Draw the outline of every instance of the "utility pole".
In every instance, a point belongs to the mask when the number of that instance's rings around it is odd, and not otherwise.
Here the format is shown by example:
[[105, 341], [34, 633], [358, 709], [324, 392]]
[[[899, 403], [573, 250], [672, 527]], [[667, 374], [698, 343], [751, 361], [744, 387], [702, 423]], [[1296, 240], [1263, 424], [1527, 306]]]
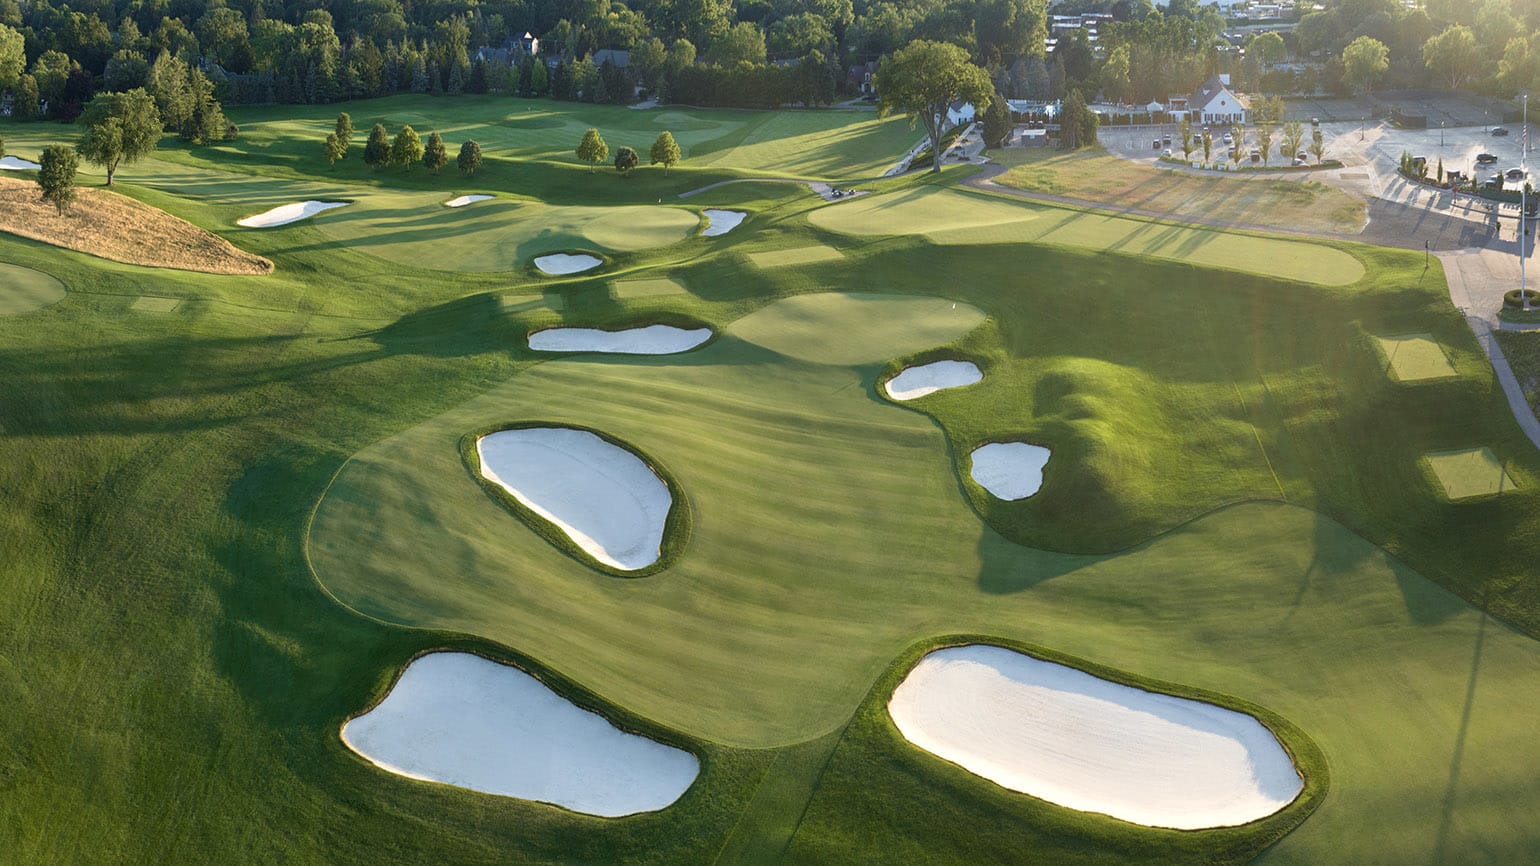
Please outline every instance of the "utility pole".
[[1519, 251], [1521, 270], [1520, 296], [1523, 310], [1527, 312], [1531, 309], [1526, 287], [1526, 251], [1529, 184], [1527, 170], [1527, 160], [1529, 131], [1527, 123], [1527, 107], [1529, 95], [1524, 94], [1521, 152], [1521, 169], [1524, 174], [1521, 190], [1521, 217], [1519, 239]]

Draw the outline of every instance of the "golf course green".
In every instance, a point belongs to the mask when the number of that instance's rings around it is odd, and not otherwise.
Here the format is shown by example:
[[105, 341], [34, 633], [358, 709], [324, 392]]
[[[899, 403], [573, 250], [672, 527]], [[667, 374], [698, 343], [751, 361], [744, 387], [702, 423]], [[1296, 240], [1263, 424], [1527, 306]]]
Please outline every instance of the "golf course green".
[[[339, 106], [232, 108], [241, 138], [206, 148], [172, 142], [120, 172], [113, 187], [275, 262], [268, 276], [216, 276], [120, 264], [0, 235], [0, 617], [0, 851], [20, 862], [881, 863], [1519, 863], [1540, 847], [1540, 751], [1532, 748], [1540, 656], [1540, 457], [1515, 423], [1481, 348], [1420, 254], [1347, 243], [1219, 232], [1014, 200], [957, 188], [972, 169], [877, 180], [919, 134], [869, 112], [645, 110], [506, 98], [413, 96], [344, 104], [361, 130], [379, 120], [482, 142], [487, 167], [474, 177], [364, 168], [356, 150], [330, 171], [318, 146]], [[889, 717], [888, 698], [922, 655], [957, 644], [1000, 644], [1128, 685], [1248, 712], [1270, 728], [1300, 774], [1298, 798], [1257, 822], [1200, 830], [1155, 829], [1008, 790], [908, 742]], [[342, 725], [382, 703], [409, 662], [442, 650], [519, 665], [564, 700], [699, 761], [699, 776], [667, 807], [612, 819], [410, 777], [369, 762], [342, 742]], [[530, 427], [576, 428], [621, 445], [667, 485], [670, 522], [657, 568], [616, 568], [572, 551], [585, 543], [511, 506], [465, 456], [480, 434]], [[531, 352], [527, 335], [551, 327], [618, 330], [655, 324], [712, 329], [712, 341], [671, 356]], [[994, 441], [1034, 442], [1053, 452], [1034, 496], [1003, 502], [968, 476], [971, 451]], [[586, 128], [640, 148], [669, 128], [686, 151], [680, 167], [590, 171], [570, 154]], [[900, 370], [942, 358], [976, 363], [981, 380], [896, 403], [879, 386]], [[829, 204], [800, 184], [730, 184], [681, 200], [679, 194], [734, 177], [841, 179], [871, 194]], [[524, 266], [537, 252], [602, 250], [605, 271], [550, 279]], [[350, 206], [273, 229], [238, 228], [239, 217], [306, 199]], [[72, 127], [0, 121], [8, 152], [31, 154]], [[727, 236], [696, 238], [705, 206], [753, 214]], [[497, 197], [456, 209], [442, 203], [472, 191]]]

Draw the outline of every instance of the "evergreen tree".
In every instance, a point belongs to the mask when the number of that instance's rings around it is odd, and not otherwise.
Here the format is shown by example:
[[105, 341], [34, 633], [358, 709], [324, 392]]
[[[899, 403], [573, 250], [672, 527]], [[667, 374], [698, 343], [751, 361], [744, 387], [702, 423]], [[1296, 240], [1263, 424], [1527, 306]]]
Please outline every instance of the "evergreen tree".
[[445, 145], [441, 135], [436, 131], [432, 131], [423, 149], [422, 162], [432, 173], [437, 174], [442, 167], [446, 164], [448, 159]]
[[608, 147], [596, 128], [590, 128], [584, 135], [576, 150], [576, 154], [580, 160], [590, 163], [591, 173], [596, 164], [606, 160], [608, 153]]
[[78, 158], [74, 149], [64, 145], [50, 145], [43, 150], [40, 159], [40, 169], [36, 180], [43, 200], [53, 203], [62, 217], [76, 197], [75, 178], [78, 167]]
[[617, 149], [614, 164], [617, 170], [624, 176], [629, 176], [630, 171], [636, 167], [639, 161], [638, 155], [634, 149], [628, 146], [622, 146]]
[[990, 102], [984, 114], [983, 123], [983, 138], [986, 148], [998, 148], [1002, 146], [1010, 133], [1012, 126], [1010, 111], [1005, 99], [997, 92]]
[[410, 81], [410, 91], [414, 93], [427, 93], [430, 88], [428, 72], [423, 58], [419, 55], [413, 63]]
[[459, 95], [465, 91], [465, 81], [461, 66], [457, 64], [452, 64], [449, 69], [447, 93]]
[[347, 146], [338, 136], [336, 132], [329, 132], [325, 140], [324, 152], [330, 168], [334, 169], [336, 162], [345, 157]]
[[372, 129], [366, 144], [364, 155], [364, 162], [377, 171], [389, 163], [391, 146], [389, 136], [383, 124], [377, 123]]
[[536, 62], [533, 68], [530, 83], [530, 96], [540, 96], [547, 93], [549, 84], [549, 78], [545, 62]]
[[461, 146], [457, 159], [457, 165], [462, 174], [470, 176], [480, 169], [482, 161], [481, 150], [478, 143], [473, 140], [466, 140]]
[[681, 150], [670, 131], [664, 131], [658, 135], [652, 146], [650, 153], [650, 164], [656, 165], [661, 164], [665, 167], [665, 174], [681, 160]]
[[408, 170], [423, 158], [423, 146], [420, 138], [410, 125], [405, 125], [395, 138], [390, 150], [390, 163], [395, 166], [404, 167]]
[[344, 111], [338, 114], [335, 125], [335, 132], [343, 147], [344, 156], [351, 143], [351, 138], [355, 131], [349, 112]]

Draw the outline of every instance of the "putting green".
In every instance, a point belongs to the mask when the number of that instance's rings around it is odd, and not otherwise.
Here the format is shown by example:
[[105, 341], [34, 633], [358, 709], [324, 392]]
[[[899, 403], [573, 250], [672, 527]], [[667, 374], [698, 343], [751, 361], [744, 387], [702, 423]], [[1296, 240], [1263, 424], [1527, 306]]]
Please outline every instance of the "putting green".
[[986, 317], [978, 308], [938, 298], [871, 294], [834, 294], [818, 293], [780, 300], [733, 323], [727, 333], [744, 341], [796, 359], [827, 364], [850, 365], [882, 362], [892, 358], [951, 342], [981, 324]]
[[168, 313], [175, 311], [181, 303], [181, 299], [177, 298], [144, 295], [138, 298], [131, 304], [130, 309], [137, 312]]
[[762, 268], [770, 268], [795, 265], [820, 263], [844, 259], [843, 254], [838, 250], [825, 245], [811, 245], [796, 248], [752, 253], [747, 254], [749, 259], [755, 266]]
[[1376, 342], [1387, 362], [1395, 380], [1403, 382], [1410, 382], [1451, 377], [1458, 374], [1438, 343], [1429, 334], [1414, 334], [1391, 337], [1375, 337]]
[[1428, 453], [1423, 457], [1450, 500], [1459, 500], [1494, 495], [1515, 489], [1515, 484], [1491, 450], [1485, 447], [1453, 451]]
[[977, 192], [932, 187], [865, 197], [812, 211], [808, 219], [818, 227], [853, 235], [922, 235], [937, 244], [1030, 243], [1060, 244], [1139, 256], [1152, 256], [1212, 267], [1226, 268], [1327, 285], [1346, 285], [1364, 277], [1364, 265], [1347, 252], [1322, 245], [1167, 224], [1012, 200]]
[[36, 311], [63, 299], [67, 293], [62, 282], [45, 273], [16, 265], [0, 263], [0, 315], [15, 315]]
[[611, 284], [611, 297], [620, 300], [635, 298], [673, 295], [687, 293], [686, 287], [675, 279], [669, 278], [649, 278], [617, 281]]
[[501, 198], [479, 203], [476, 207], [453, 209], [442, 207], [442, 194], [381, 192], [360, 198], [355, 204], [315, 222], [316, 228], [329, 238], [396, 263], [439, 270], [478, 272], [512, 270], [535, 255], [593, 247], [611, 251], [632, 251], [665, 246], [691, 236], [700, 226], [700, 217], [690, 209], [649, 205], [610, 207], [584, 206], [556, 206]]

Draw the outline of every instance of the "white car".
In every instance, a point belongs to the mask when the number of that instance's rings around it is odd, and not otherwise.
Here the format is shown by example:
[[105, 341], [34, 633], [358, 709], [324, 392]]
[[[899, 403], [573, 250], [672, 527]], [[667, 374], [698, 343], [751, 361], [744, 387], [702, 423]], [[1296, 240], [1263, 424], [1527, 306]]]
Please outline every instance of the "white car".
[[1223, 137], [1223, 143], [1228, 146], [1233, 144], [1234, 139], [1232, 134], [1226, 133]]
[[1164, 157], [1173, 157], [1173, 152], [1171, 148], [1164, 148], [1162, 155]]

